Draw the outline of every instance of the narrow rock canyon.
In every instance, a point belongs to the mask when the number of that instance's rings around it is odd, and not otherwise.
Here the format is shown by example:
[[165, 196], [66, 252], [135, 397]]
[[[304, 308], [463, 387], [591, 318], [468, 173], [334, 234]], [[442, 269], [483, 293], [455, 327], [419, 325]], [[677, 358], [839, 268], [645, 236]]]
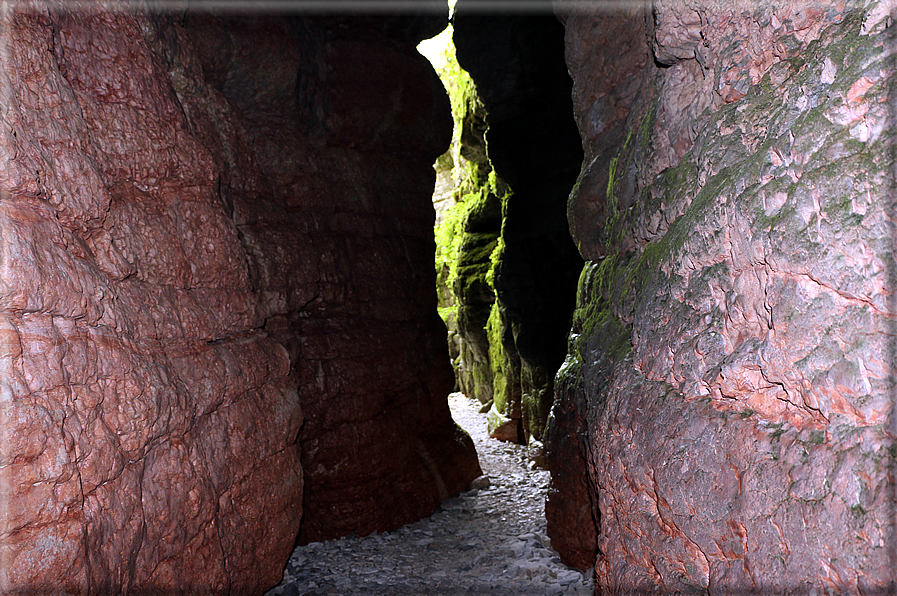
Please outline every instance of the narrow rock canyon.
[[279, 583], [294, 545], [390, 530], [429, 516], [482, 473], [471, 438], [452, 421], [446, 398], [457, 384], [488, 405], [495, 437], [544, 445], [552, 483], [545, 509], [551, 543], [568, 565], [593, 570], [599, 594], [889, 594], [897, 592], [895, 517], [895, 281], [895, 5], [887, 0], [545, 2], [536, 6], [459, 0], [453, 20], [459, 65], [469, 71], [479, 102], [464, 142], [484, 184], [462, 228], [466, 272], [456, 278], [459, 358], [478, 363], [454, 374], [436, 294], [433, 164], [452, 143], [452, 105], [432, 66], [414, 48], [449, 24], [446, 5], [423, 2], [407, 15], [374, 0], [363, 14], [229, 11], [187, 1], [177, 7], [107, 0], [87, 4], [26, 0], [0, 6], [0, 594], [259, 594]]
[[36, 3], [2, 6], [1, 236], [2, 240], [2, 539], [0, 589], [50, 593], [257, 593], [278, 582], [294, 542], [387, 530], [426, 516], [480, 474], [471, 440], [452, 422], [446, 399], [453, 385], [444, 332], [436, 311], [431, 199], [434, 161], [452, 136], [448, 100], [429, 63], [414, 50], [417, 42], [445, 27], [446, 17], [216, 15], [202, 10], [173, 14], [121, 9], [115, 3], [84, 13]]

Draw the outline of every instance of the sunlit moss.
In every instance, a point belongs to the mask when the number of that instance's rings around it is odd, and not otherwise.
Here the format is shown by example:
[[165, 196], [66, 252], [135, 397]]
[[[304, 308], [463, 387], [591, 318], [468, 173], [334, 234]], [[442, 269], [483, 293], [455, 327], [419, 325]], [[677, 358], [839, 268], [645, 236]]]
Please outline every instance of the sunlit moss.
[[496, 411], [507, 415], [508, 389], [508, 377], [505, 370], [505, 362], [502, 343], [502, 326], [499, 303], [495, 302], [490, 313], [486, 329], [489, 340], [489, 352], [493, 377], [493, 397]]
[[[494, 289], [503, 253], [503, 243], [499, 227], [505, 202], [510, 194], [509, 186], [496, 176], [485, 154], [485, 145], [471, 147], [470, 140], [481, 136], [485, 113], [476, 93], [476, 87], [470, 75], [458, 65], [449, 31], [444, 47], [437, 60], [431, 59], [449, 95], [455, 128], [451, 149], [435, 165], [442, 172], [450, 171], [455, 184], [453, 195], [454, 205], [442, 212], [442, 219], [435, 229], [437, 286], [440, 296], [450, 296], [440, 303], [444, 320], [456, 323], [465, 343], [471, 342], [468, 350], [462, 349], [463, 363], [457, 363], [456, 370], [460, 383], [471, 394], [482, 397], [497, 395], [503, 410], [507, 392], [501, 336], [503, 332]], [[474, 344], [483, 345], [488, 342], [488, 354], [475, 355]], [[479, 313], [491, 312], [487, 322], [477, 318]]]

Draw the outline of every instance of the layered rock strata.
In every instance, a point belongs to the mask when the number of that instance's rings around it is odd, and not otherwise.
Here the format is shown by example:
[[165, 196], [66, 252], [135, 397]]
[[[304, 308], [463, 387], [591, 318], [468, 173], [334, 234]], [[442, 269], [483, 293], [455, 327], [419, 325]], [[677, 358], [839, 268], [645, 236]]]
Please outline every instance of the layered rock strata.
[[480, 473], [470, 439], [452, 423], [445, 399], [453, 382], [433, 291], [432, 161], [449, 142], [448, 105], [428, 64], [413, 52], [414, 43], [439, 26], [439, 19], [328, 19], [216, 17], [205, 14], [152, 15], [119, 10], [69, 13], [37, 3], [1, 8], [0, 218], [3, 346], [0, 376], [0, 590], [58, 593], [214, 592], [255, 593], [278, 582], [303, 518], [305, 539], [391, 528], [429, 514], [443, 498], [457, 493]]
[[601, 593], [890, 593], [894, 588], [894, 375], [894, 129], [889, 112], [894, 76], [892, 16], [886, 3], [717, 3], [656, 0], [648, 11], [590, 13], [556, 4], [567, 30], [567, 58], [575, 82], [575, 108], [586, 150], [585, 164], [570, 204], [571, 229], [587, 262], [581, 277], [573, 332], [548, 433], [553, 485], [547, 509], [552, 544], [577, 565], [595, 563]]

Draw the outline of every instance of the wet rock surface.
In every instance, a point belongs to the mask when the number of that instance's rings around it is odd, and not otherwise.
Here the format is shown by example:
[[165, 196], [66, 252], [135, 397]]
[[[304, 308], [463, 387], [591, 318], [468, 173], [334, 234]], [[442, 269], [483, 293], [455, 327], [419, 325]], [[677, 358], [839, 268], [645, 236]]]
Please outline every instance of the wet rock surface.
[[268, 592], [267, 596], [382, 594], [486, 594], [529, 595], [564, 594], [585, 595], [593, 593], [591, 572], [583, 573], [562, 565], [545, 532], [543, 506], [549, 473], [533, 467], [524, 446], [489, 440], [485, 415], [478, 412], [480, 402], [456, 393], [449, 397], [453, 417], [473, 438], [485, 476], [472, 483], [475, 488], [443, 502], [439, 510], [430, 517], [384, 534], [317, 542], [296, 548], [286, 568], [282, 584]]

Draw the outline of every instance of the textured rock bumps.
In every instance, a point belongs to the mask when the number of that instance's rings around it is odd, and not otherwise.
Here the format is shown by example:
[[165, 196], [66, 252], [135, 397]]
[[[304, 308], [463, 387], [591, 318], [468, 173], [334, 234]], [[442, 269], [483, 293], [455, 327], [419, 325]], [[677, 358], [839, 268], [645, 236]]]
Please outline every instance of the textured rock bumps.
[[0, 380], [0, 588], [46, 593], [161, 591], [253, 593], [277, 583], [303, 517], [303, 467], [308, 478], [304, 504], [309, 536], [386, 529], [430, 513], [444, 496], [455, 493], [480, 473], [468, 439], [452, 422], [444, 399], [453, 384], [432, 294], [432, 162], [448, 142], [448, 107], [431, 70], [410, 48], [432, 23], [407, 19], [359, 22], [246, 17], [238, 20], [190, 14], [178, 17], [121, 11], [69, 14], [35, 5], [32, 10], [6, 8], [0, 17], [2, 120], [0, 131], [0, 298], [2, 341]]
[[[572, 339], [548, 436], [554, 480], [547, 513], [553, 544], [577, 562], [597, 546], [597, 578], [605, 592], [786, 593], [868, 593], [893, 588], [893, 455], [893, 221], [893, 126], [888, 126], [893, 44], [887, 6], [859, 4], [655, 2], [652, 15], [565, 12], [570, 62], [587, 157], [570, 209], [575, 238], [590, 262], [583, 272]], [[660, 64], [617, 55], [614, 41], [640, 21], [648, 25], [623, 44]], [[586, 518], [593, 511], [599, 537], [591, 546], [565, 519]], [[614, 138], [603, 133], [625, 120], [622, 134]], [[581, 467], [569, 463], [579, 453]]]

